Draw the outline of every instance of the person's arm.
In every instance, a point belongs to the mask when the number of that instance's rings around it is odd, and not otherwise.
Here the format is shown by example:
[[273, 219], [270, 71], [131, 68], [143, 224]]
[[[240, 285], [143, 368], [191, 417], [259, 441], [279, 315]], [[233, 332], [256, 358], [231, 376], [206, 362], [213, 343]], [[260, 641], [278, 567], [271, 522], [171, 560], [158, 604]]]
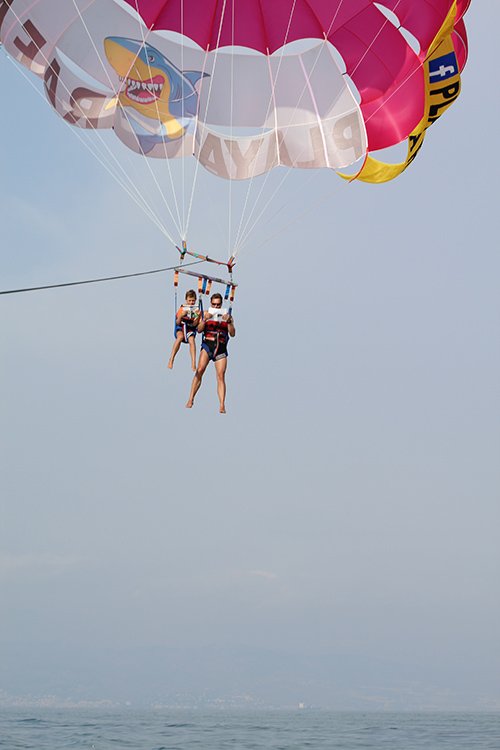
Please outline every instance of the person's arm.
[[206, 320], [212, 317], [208, 312], [205, 312], [203, 317], [200, 321], [197, 328], [198, 333], [202, 333], [204, 331], [205, 327], [205, 320]]
[[231, 315], [228, 320], [228, 332], [230, 337], [234, 337], [236, 332], [235, 331], [234, 321]]
[[183, 307], [181, 306], [177, 313], [176, 318], [176, 322], [178, 326], [179, 324], [180, 326], [183, 315]]

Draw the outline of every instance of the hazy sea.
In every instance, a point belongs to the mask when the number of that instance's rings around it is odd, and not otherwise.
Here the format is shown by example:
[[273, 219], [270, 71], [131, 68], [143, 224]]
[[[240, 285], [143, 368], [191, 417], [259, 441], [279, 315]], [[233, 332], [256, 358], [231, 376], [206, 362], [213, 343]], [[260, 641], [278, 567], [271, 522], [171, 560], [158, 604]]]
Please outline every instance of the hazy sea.
[[500, 750], [500, 714], [460, 713], [342, 713], [305, 710], [285, 711], [232, 711], [104, 709], [70, 708], [3, 708], [1, 712], [0, 731], [0, 747], [4, 750], [222, 750], [228, 748], [235, 750], [362, 750], [440, 750], [446, 748], [453, 750]]

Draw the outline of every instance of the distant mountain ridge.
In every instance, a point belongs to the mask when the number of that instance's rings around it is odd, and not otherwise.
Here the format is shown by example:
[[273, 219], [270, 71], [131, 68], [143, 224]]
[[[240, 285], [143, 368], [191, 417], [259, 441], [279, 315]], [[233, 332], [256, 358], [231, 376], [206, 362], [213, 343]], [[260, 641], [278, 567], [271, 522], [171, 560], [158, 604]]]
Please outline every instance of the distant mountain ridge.
[[38, 703], [62, 705], [108, 702], [117, 705], [200, 708], [310, 708], [344, 710], [498, 710], [500, 703], [493, 684], [486, 689], [477, 685], [472, 675], [461, 675], [458, 670], [450, 670], [443, 678], [442, 669], [431, 675], [416, 664], [404, 664], [355, 656], [294, 654], [247, 646], [215, 646], [184, 648], [152, 647], [121, 649], [91, 648], [71, 649], [56, 645], [38, 645], [29, 649], [11, 649], [2, 660], [2, 694], [0, 701], [5, 704], [34, 705]]

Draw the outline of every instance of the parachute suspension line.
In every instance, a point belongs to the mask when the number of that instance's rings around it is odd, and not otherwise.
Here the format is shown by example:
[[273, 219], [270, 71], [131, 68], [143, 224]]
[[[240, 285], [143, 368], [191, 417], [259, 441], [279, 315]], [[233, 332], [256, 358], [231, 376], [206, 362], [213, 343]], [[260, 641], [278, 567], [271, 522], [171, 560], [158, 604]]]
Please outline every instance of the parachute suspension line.
[[[267, 226], [288, 204], [295, 200], [295, 199], [317, 176], [320, 170], [314, 170], [308, 178], [277, 210], [264, 222], [263, 226]], [[250, 231], [244, 244], [247, 245], [250, 237]], [[272, 198], [262, 212], [263, 214], [269, 205], [270, 205]], [[345, 186], [343, 185], [336, 187], [335, 192]], [[278, 230], [275, 234], [279, 233], [283, 230]], [[280, 186], [276, 189], [279, 190]], [[261, 243], [264, 244], [265, 241]]]
[[[142, 151], [143, 162], [147, 168], [147, 170], [151, 176], [153, 181], [157, 188], [163, 203], [166, 208], [175, 227], [179, 232], [180, 223], [180, 219], [176, 220], [155, 174], [151, 166], [150, 161], [146, 155]], [[128, 113], [124, 110], [122, 110], [122, 114], [127, 121], [130, 127], [133, 128]], [[174, 245], [174, 241], [164, 226], [164, 224], [159, 218], [158, 220], [164, 228], [163, 233], [167, 235]], [[179, 214], [175, 197], [175, 191], [172, 189], [173, 194], [178, 216]], [[169, 160], [166, 158], [169, 174], [171, 174], [171, 170]], [[147, 204], [151, 211], [153, 210], [147, 202]]]
[[[234, 253], [238, 254], [240, 246], [240, 238], [242, 234], [246, 229], [257, 204], [268, 181], [273, 179], [270, 173], [274, 170], [269, 170], [264, 177], [263, 182], [247, 219], [243, 228], [243, 222], [246, 213], [252, 187], [254, 180], [254, 175], [250, 178], [248, 187], [235, 241], [234, 248]], [[269, 100], [266, 115], [265, 122], [268, 120], [272, 104], [274, 104], [273, 110], [275, 118], [274, 127], [277, 135], [276, 105], [275, 94], [275, 88], [276, 82], [273, 81], [270, 60], [269, 48], [267, 48], [267, 55], [268, 67], [271, 85], [271, 96]], [[283, 53], [282, 51], [278, 67], [278, 73], [280, 68]], [[263, 124], [261, 131], [263, 134], [265, 127]]]
[[[270, 58], [269, 47], [267, 47], [267, 55], [268, 67], [271, 89], [266, 115], [265, 122], [268, 120], [272, 106], [275, 116], [274, 127], [277, 135], [276, 103], [275, 91], [284, 55], [284, 48], [287, 43], [290, 29], [296, 5], [297, 0], [294, 0], [290, 11], [286, 33], [279, 57], [277, 70], [275, 79], [273, 80]], [[245, 229], [242, 230], [242, 225], [247, 208], [254, 179], [254, 174], [250, 179], [247, 191], [244, 205], [240, 220], [234, 247], [235, 254], [239, 253], [239, 239], [242, 233], [246, 228], [259, 201], [266, 184], [271, 177], [271, 169], [266, 174], [259, 192], [245, 224]], [[263, 135], [266, 125], [262, 125], [261, 132]], [[278, 141], [277, 143], [277, 151], [279, 159]]]
[[[177, 331], [177, 320], [178, 298], [178, 283], [179, 271], [176, 267], [174, 274], [174, 288], [175, 292], [174, 293], [174, 338], [176, 337]], [[181, 253], [181, 264], [182, 262], [183, 256]]]
[[[263, 241], [246, 252], [243, 257], [247, 257], [251, 253], [258, 249], [292, 225], [314, 210], [317, 207], [337, 193], [351, 184], [351, 180], [350, 182], [345, 182], [329, 193], [308, 209], [271, 235]], [[296, 195], [295, 193], [276, 213], [282, 210]], [[319, 170], [316, 170], [309, 179], [308, 182], [316, 176]], [[305, 186], [304, 184], [297, 192], [300, 192]], [[272, 220], [273, 216], [268, 221]]]
[[[290, 168], [284, 175], [282, 179], [263, 208], [259, 208], [260, 212], [251, 226], [240, 244], [240, 250], [247, 244], [252, 233], [256, 225], [267, 210], [284, 183], [289, 177], [292, 171]], [[320, 170], [314, 170], [310, 177], [296, 190], [294, 194], [290, 196], [266, 222], [263, 226], [265, 226], [283, 210], [289, 203], [293, 201], [300, 192], [308, 185], [311, 180], [317, 176]], [[301, 216], [305, 215], [323, 202], [322, 200], [304, 212]], [[273, 238], [287, 227], [283, 227], [272, 235]], [[330, 193], [332, 195], [339, 191], [344, 184]], [[259, 247], [266, 243], [270, 237], [257, 245]], [[285, 226], [295, 223], [295, 219]]]
[[[185, 234], [187, 235], [192, 209], [194, 198], [195, 188], [197, 180], [200, 163], [193, 152], [196, 163], [192, 184], [185, 230]], [[199, 110], [200, 106], [201, 87], [203, 86], [203, 82], [205, 70], [209, 52], [209, 44], [206, 49], [201, 73], [199, 94], [197, 104], [195, 123], [195, 130], [193, 136], [193, 146], [196, 142], [196, 138], [198, 127]], [[210, 99], [211, 91], [211, 87], [209, 87], [209, 91], [207, 99], [207, 107]], [[207, 191], [211, 201], [212, 201], [210, 191]]]
[[[328, 155], [328, 151], [323, 127], [315, 96], [310, 82], [310, 78], [308, 75], [301, 55], [299, 55], [299, 62], [306, 81], [306, 85], [309, 91], [314, 108], [321, 136], [325, 160], [328, 168], [331, 168]], [[319, 53], [317, 54], [315, 65], [319, 58]]]
[[[244, 239], [238, 243], [238, 253], [247, 244], [249, 237], [257, 223], [265, 212], [284, 181], [284, 179], [269, 200], [267, 204], [262, 210], [257, 218], [248, 231]], [[251, 250], [244, 254], [246, 255], [261, 246], [281, 232], [300, 218], [306, 215], [313, 210], [319, 205], [324, 202], [326, 198], [321, 200], [304, 212], [298, 217], [290, 222], [284, 227], [276, 232]], [[358, 63], [354, 70], [356, 70], [375, 42], [377, 38], [384, 28], [386, 23], [391, 23], [387, 20], [372, 41], [366, 50], [362, 58]], [[290, 199], [283, 204], [273, 216], [268, 219], [267, 224], [307, 185], [310, 181], [311, 177]], [[337, 16], [341, 9], [344, 0], [342, 0], [338, 7], [328, 30], [325, 34], [325, 44], [328, 43], [327, 37], [329, 34]], [[389, 99], [396, 94], [398, 89], [413, 75], [418, 71], [418, 67], [416, 70], [412, 71], [394, 92], [387, 98]], [[320, 52], [318, 50], [318, 54], [312, 68], [311, 73], [312, 73], [318, 61]], [[339, 187], [330, 193], [327, 198], [337, 193], [341, 188]], [[395, 11], [402, 0], [398, 0], [394, 10]], [[300, 60], [303, 70], [304, 69], [302, 58]], [[382, 108], [385, 104], [384, 102], [378, 109]], [[373, 117], [377, 110], [369, 117]], [[248, 221], [244, 228], [246, 229], [248, 225]], [[307, 75], [306, 77], [306, 87], [307, 85]], [[322, 136], [324, 135], [321, 127]], [[256, 208], [257, 202], [254, 207], [254, 210]]]
[[[372, 39], [370, 43], [366, 48], [364, 53], [359, 60], [349, 75], [352, 79], [352, 76], [363, 62], [365, 58], [371, 50], [376, 41], [387, 25], [388, 24], [393, 25], [386, 15], [386, 19]], [[422, 63], [408, 75], [387, 99], [386, 102], [390, 100], [404, 83], [410, 79], [417, 71], [421, 67]], [[398, 0], [393, 7], [391, 7], [392, 12], [396, 14], [397, 8], [403, 0]], [[385, 104], [385, 101], [370, 117], [367, 121], [377, 113]], [[400, 26], [398, 30], [402, 27]], [[330, 32], [331, 26], [329, 30]]]
[[[266, 173], [259, 191], [253, 203], [253, 207], [250, 210], [244, 226], [241, 227], [242, 220], [240, 223], [240, 228], [238, 239], [236, 246], [235, 253], [239, 254], [245, 243], [246, 232], [249, 224], [255, 212], [260, 210], [260, 207], [264, 199], [262, 196], [265, 189], [267, 187], [266, 194], [269, 194], [277, 180], [277, 172], [269, 172]], [[254, 223], [249, 231], [250, 234], [255, 225]], [[245, 211], [246, 209], [246, 201], [245, 203]]]
[[[85, 31], [91, 45], [94, 50], [108, 81], [110, 89], [114, 91], [114, 85], [108, 73], [103, 57], [96, 46], [85, 21], [82, 13], [76, 4], [76, 0], [72, 0], [75, 9]], [[143, 32], [143, 28], [141, 24], [139, 24], [139, 28], [144, 45], [146, 40]], [[119, 96], [124, 85], [125, 84], [121, 83], [116, 99]], [[124, 115], [130, 125], [130, 121], [126, 112], [125, 111]], [[165, 204], [166, 201], [160, 188], [160, 193]], [[157, 114], [159, 114], [157, 105], [156, 104]], [[141, 196], [145, 203], [147, 203], [143, 197]], [[115, 114], [116, 112], [116, 105], [115, 103]], [[175, 225], [175, 220], [172, 218]]]
[[[231, 8], [232, 16], [231, 20], [232, 24], [231, 31], [231, 56], [230, 89], [230, 140], [234, 148], [233, 139], [234, 105], [234, 0], [231, 0]], [[230, 175], [229, 187], [228, 208], [228, 253], [232, 252], [231, 236], [232, 226], [232, 208], [233, 186], [233, 180]]]
[[[331, 197], [346, 185], [342, 185], [331, 192], [324, 198], [319, 201], [268, 238], [247, 252], [245, 256], [257, 249], [300, 219], [312, 211], [326, 200]], [[276, 193], [285, 180], [283, 180], [273, 195], [248, 231], [246, 236], [239, 246], [239, 252], [248, 242], [249, 236], [257, 223], [267, 209], [274, 197]], [[317, 173], [316, 171], [302, 187], [287, 201], [268, 219], [267, 224], [289, 203], [293, 200], [296, 196], [310, 181]], [[385, 26], [385, 23], [391, 23], [388, 19], [383, 25], [366, 50], [362, 58], [358, 63], [355, 69], [359, 66], [364, 58], [368, 53]], [[336, 18], [341, 9], [343, 1], [338, 6], [328, 30], [325, 34], [325, 43], [327, 43], [327, 38], [334, 24]], [[413, 75], [418, 71], [416, 70], [411, 72], [400, 86]], [[402, 0], [398, 0], [394, 9], [395, 12], [398, 6]], [[313, 71], [319, 57], [319, 52], [312, 69]], [[389, 99], [396, 94], [397, 89], [390, 95]], [[302, 60], [300, 57], [300, 61], [303, 68]], [[384, 107], [383, 103], [379, 108]], [[376, 113], [374, 112], [371, 117]]]
[[[371, 114], [365, 121], [365, 123], [369, 122], [371, 118], [375, 116], [398, 92], [402, 86], [403, 86], [416, 74], [443, 42], [442, 38], [436, 48], [435, 43], [435, 39], [432, 45], [428, 49], [426, 58], [420, 62], [421, 63], [403, 79], [400, 83], [387, 97]], [[368, 53], [377, 36], [367, 49], [365, 55]], [[394, 10], [394, 13], [402, 0], [399, 0], [393, 10]], [[361, 64], [363, 57], [359, 62], [355, 69]], [[448, 18], [451, 12], [451, 8], [447, 17]], [[401, 25], [397, 28], [400, 30], [402, 26]], [[355, 179], [356, 175], [352, 177]]]
[[366, 57], [375, 43], [377, 39], [380, 35], [386, 26], [386, 25], [391, 23], [387, 17], [383, 24], [381, 25], [379, 30], [375, 34], [371, 42], [366, 48], [364, 53], [353, 69], [350, 75], [352, 78], [352, 73], [355, 73]]
[[[225, 230], [222, 226], [222, 215], [219, 207], [218, 211], [213, 199], [211, 190], [207, 190], [204, 196], [207, 196], [212, 208], [212, 213], [211, 217], [215, 222], [220, 236], [220, 240], [219, 244], [225, 247], [227, 239]], [[199, 163], [197, 161], [197, 166]]]
[[[250, 227], [244, 237], [238, 244], [238, 253], [248, 243], [250, 235], [251, 235], [255, 227], [274, 199], [279, 190], [285, 181], [289, 177], [293, 170], [288, 170], [283, 179], [269, 199], [267, 203], [261, 211], [258, 206], [259, 198], [262, 193], [265, 183], [271, 172], [268, 172], [260, 193], [245, 225], [244, 231], [246, 231], [251, 218], [255, 211], [260, 211], [257, 218]], [[314, 97], [310, 87], [309, 80], [317, 65], [321, 52], [321, 48], [320, 48], [312, 65], [310, 73], [308, 78], [301, 56], [299, 56], [300, 62], [305, 78], [306, 82], [303, 89], [303, 93], [308, 89], [314, 103]], [[312, 178], [311, 176], [304, 185], [303, 185], [265, 222], [264, 227], [268, 224], [289, 203], [293, 200], [310, 181]], [[338, 7], [335, 15], [329, 27], [328, 34], [333, 24], [343, 2], [343, 0]], [[326, 157], [326, 146], [323, 128], [321, 126], [320, 128], [324, 149]], [[325, 38], [323, 43], [332, 54], [325, 33]], [[259, 247], [267, 242], [267, 240], [265, 240], [257, 246]], [[275, 234], [271, 235], [274, 237], [283, 230], [279, 230]], [[319, 121], [319, 114], [316, 107], [316, 113]], [[297, 112], [298, 103], [295, 108]], [[272, 87], [274, 83], [271, 81]], [[280, 59], [280, 66], [281, 64], [281, 57]], [[313, 173], [316, 174], [317, 170]], [[314, 205], [310, 210], [315, 207]], [[308, 213], [309, 211], [304, 212]]]
[[[410, 72], [379, 106], [369, 115], [365, 121], [365, 124], [371, 120], [399, 91], [420, 69], [424, 64], [431, 53], [432, 46], [428, 51], [428, 55], [414, 70]], [[376, 40], [387, 24], [391, 24], [391, 21], [386, 17], [384, 24], [380, 27], [379, 31], [367, 47], [364, 53], [351, 73], [355, 72], [361, 64], [366, 56], [370, 51]], [[403, 0], [398, 0], [392, 10], [395, 14], [398, 7]], [[398, 28], [399, 31], [402, 27], [401, 25]]]
[[[110, 149], [105, 142], [97, 128], [96, 129], [90, 121], [90, 129], [96, 133], [96, 139], [100, 142], [108, 156], [93, 145], [92, 148], [84, 137], [79, 134], [77, 129], [73, 127], [61, 117], [70, 130], [118, 183], [158, 228], [171, 239], [159, 220], [154, 214], [150, 206], [142, 199], [134, 184]], [[3, 50], [5, 55], [18, 71], [28, 82], [40, 97], [48, 104], [46, 97], [43, 94], [34, 84], [21, 67], [15, 65], [11, 57]], [[34, 40], [33, 42], [37, 50], [42, 56], [46, 64], [50, 67], [49, 60], [42, 52]], [[18, 23], [22, 21], [11, 6], [10, 9]], [[70, 95], [69, 89], [63, 82], [59, 81], [62, 88]], [[122, 173], [124, 180], [117, 174], [116, 167]], [[106, 160], [110, 157], [110, 162]], [[116, 166], [112, 166], [114, 161]]]
[[[149, 171], [152, 177], [164, 204], [178, 232], [181, 236], [184, 234], [182, 230], [182, 224], [172, 172], [166, 144], [166, 139], [162, 137], [162, 140], [170, 182], [170, 187], [177, 215], [177, 222], [173, 215], [168, 202], [165, 197], [164, 193], [153, 171], [149, 160], [143, 152], [142, 153]], [[156, 19], [144, 35], [144, 26], [139, 23], [139, 30], [141, 35], [143, 46], [147, 43], [147, 38], [153, 29]], [[140, 12], [138, 4], [138, 0], [135, 0], [135, 9], [138, 15], [142, 18]], [[131, 127], [130, 120], [126, 112], [122, 109], [122, 113]], [[155, 101], [156, 112], [160, 120], [158, 102]], [[148, 60], [148, 68], [151, 75], [152, 72]]]
[[366, 118], [365, 123], [370, 121], [370, 119], [376, 115], [398, 92], [402, 86], [406, 84], [420, 69], [429, 57], [429, 53], [428, 56], [412, 71], [408, 74], [394, 90], [387, 97], [382, 104], [380, 104], [378, 108], [373, 111], [370, 116]]
[[[274, 199], [276, 195], [285, 182], [288, 180], [293, 170], [288, 168], [283, 177], [262, 209], [262, 200], [259, 207], [257, 207], [257, 201], [255, 204], [245, 226], [245, 234], [239, 246], [241, 248], [246, 244], [255, 227]], [[266, 223], [266, 224], [284, 208], [302, 189], [305, 185], [302, 185], [291, 198], [288, 199], [275, 213]], [[251, 218], [256, 211], [260, 211], [255, 219], [249, 229], [248, 226]], [[306, 185], [315, 175], [320, 170], [315, 170], [312, 176], [307, 180]], [[267, 193], [268, 195], [273, 185], [270, 185]], [[298, 158], [300, 158], [302, 151], [301, 151]]]
[[[311, 71], [308, 77], [303, 64], [302, 58], [299, 54], [300, 63], [305, 77], [305, 82], [302, 93], [294, 109], [294, 113], [297, 111], [299, 103], [304, 93], [308, 89], [315, 107], [321, 134], [326, 161], [328, 162], [326, 143], [324, 133], [309, 80], [317, 65], [321, 52], [321, 47], [317, 53], [316, 58], [312, 66]], [[284, 54], [284, 46], [287, 42], [296, 1], [294, 0], [290, 13], [287, 30], [283, 47], [280, 55], [276, 77], [273, 81], [269, 52], [268, 55], [268, 63], [271, 87], [271, 93], [266, 120], [269, 115], [271, 104], [275, 102], [275, 90]], [[259, 214], [258, 218], [251, 226], [247, 233], [246, 237], [240, 243], [239, 238], [241, 234], [239, 230], [238, 234], [237, 252], [248, 242], [248, 237], [254, 229], [258, 221], [274, 199], [279, 188], [273, 192], [273, 193], [267, 204]], [[243, 231], [244, 233], [247, 229], [253, 214], [259, 210], [258, 205], [265, 186], [270, 176], [272, 169], [266, 175], [263, 184], [252, 209], [245, 224]], [[343, 0], [341, 2], [330, 25], [329, 32], [342, 5]], [[273, 216], [274, 218], [289, 201], [287, 201]], [[278, 140], [276, 146], [279, 160], [279, 145]], [[324, 44], [328, 47], [328, 43], [325, 35]], [[278, 187], [282, 185], [288, 175], [287, 174]], [[243, 215], [240, 224], [240, 230], [243, 219]], [[275, 128], [277, 132], [277, 125], [275, 121]], [[253, 177], [249, 180], [252, 184]], [[250, 189], [250, 185], [247, 196], [248, 197]], [[245, 201], [245, 211], [247, 203]], [[276, 105], [274, 109], [276, 112]]]
[[[177, 210], [178, 222], [177, 224], [169, 205], [152, 169], [148, 158], [142, 153], [149, 171], [152, 175], [162, 200], [168, 211], [176, 229], [180, 231], [181, 222], [176, 200], [175, 191], [173, 187], [173, 183], [169, 161], [168, 168], [170, 176], [171, 188]], [[103, 58], [99, 52], [75, 0], [73, 0], [73, 4], [78, 14], [80, 20], [104, 72], [108, 80], [111, 90], [114, 90], [114, 85], [109, 76]], [[150, 31], [149, 29], [145, 36], [143, 24], [139, 23], [139, 31], [142, 39], [143, 47], [146, 43], [146, 38]], [[130, 120], [126, 111], [122, 109], [122, 113], [126, 119], [130, 127], [132, 127]], [[168, 161], [168, 157], [165, 142], [163, 139], [165, 157]], [[122, 81], [116, 99], [118, 98], [124, 85]], [[155, 105], [159, 120], [159, 108], [156, 100]], [[151, 68], [148, 61], [149, 72], [151, 73]], [[149, 205], [145, 199], [141, 196], [145, 203]], [[131, 66], [131, 68], [137, 58], [137, 55]], [[115, 115], [117, 105], [115, 103]]]
[[[261, 188], [247, 219], [243, 229], [239, 236], [241, 239], [238, 244], [238, 251], [247, 243], [247, 239], [254, 229], [256, 225], [271, 203], [274, 199], [278, 191], [290, 174], [291, 170], [287, 171], [276, 189], [272, 193], [267, 203], [261, 211], [262, 202], [261, 198], [267, 183], [270, 182], [267, 193], [269, 194], [275, 181], [276, 173], [271, 177], [273, 170], [269, 170], [266, 174]], [[268, 107], [268, 116], [271, 102], [275, 102], [275, 88], [278, 76], [277, 74], [275, 81], [273, 81], [269, 54], [268, 57], [268, 64], [271, 84], [272, 94]], [[248, 230], [248, 227], [253, 216], [256, 212], [260, 212], [257, 217]], [[276, 146], [279, 160], [279, 144], [277, 138]], [[279, 62], [278, 71], [281, 65], [283, 53], [282, 51]], [[277, 133], [277, 124], [275, 121], [275, 128]], [[297, 104], [294, 112], [297, 111], [298, 106]], [[277, 107], [274, 107], [275, 112]]]
[[[181, 238], [185, 241], [187, 232], [186, 223], [185, 196], [185, 188], [186, 170], [185, 159], [182, 158], [181, 170], [182, 180], [182, 225]], [[181, 0], [181, 71], [184, 72], [184, 0]], [[183, 119], [185, 119], [184, 100], [183, 98], [183, 108], [182, 113]]]
[[96, 46], [85, 21], [82, 13], [77, 5], [76, 0], [72, 0], [75, 9], [85, 31], [92, 47], [101, 65], [102, 69], [108, 80], [111, 89], [113, 90], [114, 87], [110, 78], [103, 59]]
[[[221, 35], [227, 0], [223, 0], [223, 3], [218, 31], [216, 45], [214, 55], [214, 59], [207, 97], [206, 108], [208, 109], [211, 98], [213, 81], [219, 50], [219, 44]], [[188, 218], [186, 225], [186, 230], [185, 234], [187, 235], [187, 228], [189, 223], [194, 196], [195, 188], [199, 170], [199, 160], [196, 159], [195, 171], [189, 207]], [[209, 43], [206, 50], [203, 71], [204, 72], [210, 49]], [[195, 141], [198, 125], [199, 101], [199, 97], [198, 96], [198, 103], [195, 134], [194, 139]], [[212, 28], [215, 22], [215, 15], [217, 11], [217, 4], [214, 5], [214, 14], [212, 18]], [[203, 75], [199, 86], [202, 86]]]
[[[263, 208], [259, 208], [260, 213], [254, 218], [253, 222], [249, 228], [245, 227], [246, 233], [243, 237], [239, 247], [242, 248], [248, 243], [250, 235], [251, 235], [255, 227], [269, 207], [271, 203], [284, 183], [288, 180], [291, 170], [288, 170], [283, 177]], [[296, 193], [288, 199], [266, 223], [268, 223], [301, 191], [304, 186], [303, 184]], [[317, 169], [309, 179], [306, 184], [317, 174]]]
[[[81, 135], [78, 129], [62, 118], [65, 125], [70, 131], [120, 186], [125, 192], [168, 239], [173, 243], [175, 242], [153, 210], [142, 198], [136, 187], [106, 143], [96, 128], [92, 125], [90, 129], [97, 133], [96, 138], [101, 144], [105, 153], [97, 148], [95, 144], [90, 145], [88, 140]], [[43, 93], [39, 90], [31, 79], [25, 73], [22, 67], [18, 66], [12, 58], [3, 50], [5, 56], [9, 61], [24, 78], [46, 104], [50, 105]], [[61, 82], [62, 87], [69, 93], [67, 87]]]
[[[152, 177], [164, 205], [167, 210], [178, 233], [181, 234], [181, 227], [182, 223], [174, 183], [170, 161], [167, 150], [166, 139], [162, 136], [162, 141], [170, 182], [170, 189], [172, 194], [177, 217], [176, 221], [168, 202], [153, 170], [149, 159], [142, 150], [143, 159], [148, 171]], [[152, 29], [148, 29], [146, 35], [144, 32], [144, 26], [139, 23], [139, 32], [141, 36], [142, 44], [143, 48], [147, 42], [147, 38]], [[133, 128], [128, 114], [123, 107], [120, 111], [133, 131]], [[155, 99], [155, 106], [158, 120], [160, 120], [158, 101]], [[151, 67], [148, 60], [147, 64], [150, 75], [152, 77]], [[139, 54], [138, 52], [130, 68], [132, 68]], [[137, 7], [138, 14], [140, 14]]]
[[[329, 27], [327, 31], [325, 33], [324, 31], [325, 39], [326, 41], [328, 37], [329, 36], [337, 18], [337, 17], [341, 10], [345, 0], [340, 0], [340, 2], [335, 12]], [[398, 0], [398, 5], [400, 1], [401, 0]]]
[[[251, 234], [259, 220], [274, 199], [279, 189], [285, 180], [284, 178], [272, 195], [265, 207], [261, 211], [256, 221], [252, 224], [245, 237], [239, 242], [240, 232], [238, 232], [237, 253], [246, 245]], [[273, 82], [269, 52], [268, 55], [268, 62], [272, 93], [272, 97], [269, 102], [267, 116], [273, 101], [275, 104], [275, 90], [284, 54], [284, 49], [283, 47], [280, 56], [275, 80]], [[255, 211], [259, 211], [258, 204], [266, 184], [273, 170], [270, 170], [266, 175], [262, 186], [242, 232], [246, 231], [250, 222], [251, 218]], [[327, 39], [345, 0], [341, 0], [336, 10], [329, 27], [324, 36], [324, 42], [329, 50]], [[296, 3], [296, 0], [294, 0], [290, 13], [287, 30], [285, 36], [284, 46], [287, 42], [290, 28]], [[267, 224], [301, 191], [302, 186], [292, 197], [280, 207], [266, 223]], [[311, 76], [316, 67], [321, 51], [319, 49], [311, 70]], [[300, 62], [306, 79], [306, 83], [303, 89], [302, 95], [308, 86], [308, 83], [301, 57]], [[322, 136], [324, 149], [325, 148], [324, 131], [320, 128]], [[295, 108], [294, 113], [298, 110], [298, 102]], [[247, 200], [244, 206], [246, 211]], [[240, 224], [240, 229], [243, 219], [243, 215]], [[279, 145], [277, 141], [277, 150], [279, 149]], [[266, 239], [259, 247], [267, 241]], [[306, 183], [307, 186], [311, 178]], [[280, 233], [280, 229], [276, 234]], [[275, 122], [275, 129], [277, 127]], [[254, 178], [252, 177], [250, 183]]]

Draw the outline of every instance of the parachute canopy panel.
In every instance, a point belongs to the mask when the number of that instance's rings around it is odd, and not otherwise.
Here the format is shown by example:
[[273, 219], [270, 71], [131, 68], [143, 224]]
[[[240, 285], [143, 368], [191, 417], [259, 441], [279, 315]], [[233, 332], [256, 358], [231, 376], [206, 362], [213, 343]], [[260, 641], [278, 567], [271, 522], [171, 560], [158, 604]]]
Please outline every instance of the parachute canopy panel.
[[[451, 38], [459, 71], [467, 58], [467, 42], [462, 18], [469, 0], [330, 0], [79, 0], [0, 0], [0, 38], [7, 52], [44, 80], [47, 98], [56, 112], [70, 124], [87, 129], [111, 129], [133, 151], [152, 158], [167, 159], [194, 155], [205, 168], [220, 177], [233, 180], [249, 179], [279, 165], [305, 169], [324, 167], [340, 170], [364, 157], [367, 152], [392, 146], [408, 138], [422, 121], [426, 106], [426, 63], [439, 31], [446, 27], [447, 38]], [[303, 40], [303, 49], [287, 55], [287, 45]], [[345, 75], [335, 60], [339, 55], [345, 66]], [[353, 95], [346, 76], [357, 90]], [[182, 37], [196, 43], [183, 44]]]

